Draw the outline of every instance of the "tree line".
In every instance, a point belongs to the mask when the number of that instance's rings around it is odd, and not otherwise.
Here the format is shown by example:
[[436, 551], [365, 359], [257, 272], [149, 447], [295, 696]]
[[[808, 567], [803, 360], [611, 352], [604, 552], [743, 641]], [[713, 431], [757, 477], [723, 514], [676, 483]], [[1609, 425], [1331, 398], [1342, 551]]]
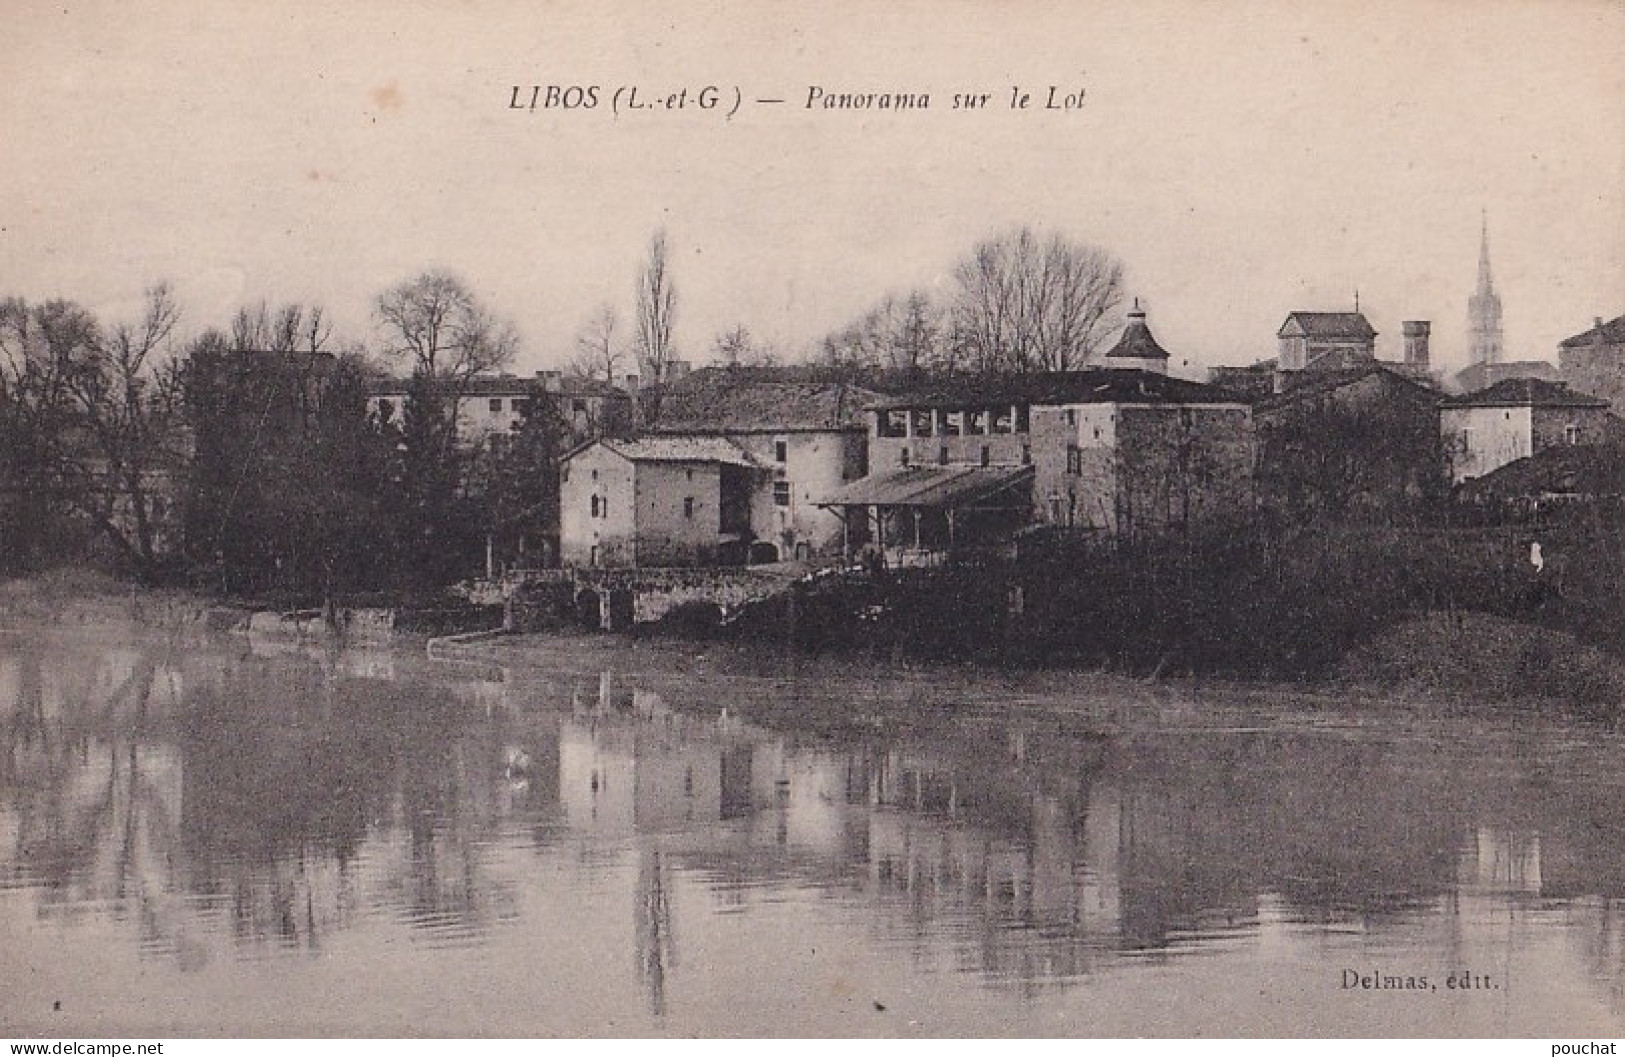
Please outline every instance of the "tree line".
[[[337, 337], [319, 305], [244, 306], [228, 322], [183, 340], [177, 335], [181, 309], [165, 284], [149, 289], [138, 319], [110, 323], [70, 300], [0, 300], [0, 571], [14, 572], [88, 557], [144, 580], [180, 580], [211, 591], [312, 600], [362, 592], [436, 586], [470, 574], [486, 552], [542, 549], [557, 522], [557, 457], [568, 433], [550, 400], [533, 400], [506, 444], [478, 447], [458, 444], [460, 399], [472, 379], [509, 365], [519, 343], [513, 327], [493, 314], [460, 278], [431, 270], [380, 293], [373, 306], [380, 337], [376, 358]], [[402, 415], [368, 415], [365, 386], [388, 365], [410, 377]]]
[[[558, 456], [575, 439], [552, 401], [534, 398], [514, 434], [491, 446], [460, 444], [458, 416], [472, 381], [510, 366], [520, 346], [518, 333], [453, 273], [431, 269], [379, 293], [371, 308], [377, 336], [371, 346], [338, 337], [321, 305], [260, 303], [187, 337], [173, 289], [157, 283], [128, 319], [105, 319], [71, 299], [0, 299], [0, 573], [89, 557], [143, 579], [182, 579], [212, 591], [307, 598], [443, 584], [468, 575], [495, 554], [510, 561], [557, 544]], [[942, 373], [1004, 373], [1077, 367], [1100, 348], [1121, 295], [1121, 266], [1111, 254], [1064, 237], [1023, 228], [985, 239], [956, 266], [951, 292], [889, 298], [808, 351], [804, 372], [905, 383]], [[670, 239], [656, 231], [634, 276], [631, 320], [624, 328], [613, 304], [599, 306], [577, 336], [574, 374], [613, 381], [626, 363], [650, 380], [662, 380], [680, 353], [676, 335], [679, 300]], [[709, 350], [717, 362], [746, 366], [783, 365], [782, 356], [739, 324], [718, 333]], [[366, 384], [387, 371], [410, 379], [400, 414], [384, 418], [366, 413]]]

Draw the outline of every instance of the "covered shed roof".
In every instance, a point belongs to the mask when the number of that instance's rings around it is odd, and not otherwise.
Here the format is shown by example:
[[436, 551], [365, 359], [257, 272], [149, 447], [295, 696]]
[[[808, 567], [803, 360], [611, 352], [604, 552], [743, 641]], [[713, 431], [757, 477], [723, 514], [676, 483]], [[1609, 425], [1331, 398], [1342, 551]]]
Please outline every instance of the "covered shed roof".
[[820, 506], [864, 506], [930, 508], [959, 508], [972, 505], [1029, 481], [1034, 473], [1032, 466], [1008, 467], [955, 466], [915, 466], [898, 468], [854, 481], [818, 502]]

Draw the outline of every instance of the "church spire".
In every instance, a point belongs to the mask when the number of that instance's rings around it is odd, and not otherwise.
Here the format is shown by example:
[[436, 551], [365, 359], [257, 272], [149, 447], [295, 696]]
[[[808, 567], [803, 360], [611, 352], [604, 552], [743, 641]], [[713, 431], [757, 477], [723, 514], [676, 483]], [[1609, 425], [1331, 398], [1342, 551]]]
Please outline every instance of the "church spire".
[[1481, 246], [1478, 270], [1478, 279], [1477, 292], [1480, 296], [1493, 293], [1493, 285], [1489, 255], [1489, 249], [1487, 225], [1487, 210], [1481, 210]]
[[1469, 359], [1472, 364], [1494, 364], [1502, 361], [1501, 300], [1494, 291], [1489, 258], [1487, 211], [1481, 213], [1481, 243], [1477, 287], [1468, 304], [1468, 337]]

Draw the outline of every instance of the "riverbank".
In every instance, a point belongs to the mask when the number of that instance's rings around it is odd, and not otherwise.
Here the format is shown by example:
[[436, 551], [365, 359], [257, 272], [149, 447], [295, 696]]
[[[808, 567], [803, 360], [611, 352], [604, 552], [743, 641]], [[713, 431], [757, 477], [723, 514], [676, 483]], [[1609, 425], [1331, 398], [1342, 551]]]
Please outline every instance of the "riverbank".
[[[1077, 659], [1001, 660], [984, 656], [926, 656], [900, 649], [880, 649], [873, 643], [817, 651], [759, 635], [735, 640], [662, 634], [614, 635], [573, 630], [490, 636], [467, 642], [434, 641], [433, 657], [587, 676], [611, 673], [645, 677], [746, 678], [798, 684], [840, 683], [854, 687], [853, 713], [902, 708], [954, 710], [956, 694], [971, 685], [979, 698], [997, 699], [1016, 707], [1070, 698], [1083, 710], [1178, 702], [1198, 708], [1267, 695], [1315, 711], [1355, 705], [1368, 711], [1449, 711], [1552, 712], [1617, 723], [1625, 697], [1625, 660], [1568, 632], [1492, 614], [1457, 610], [1408, 613], [1386, 624], [1316, 674], [1275, 672], [1194, 672], [1178, 668], [1145, 671]], [[204, 635], [251, 628], [251, 608], [221, 604], [185, 591], [134, 587], [91, 573], [70, 570], [0, 583], [0, 614], [11, 625]], [[424, 634], [407, 630], [374, 638], [411, 651], [423, 648]]]

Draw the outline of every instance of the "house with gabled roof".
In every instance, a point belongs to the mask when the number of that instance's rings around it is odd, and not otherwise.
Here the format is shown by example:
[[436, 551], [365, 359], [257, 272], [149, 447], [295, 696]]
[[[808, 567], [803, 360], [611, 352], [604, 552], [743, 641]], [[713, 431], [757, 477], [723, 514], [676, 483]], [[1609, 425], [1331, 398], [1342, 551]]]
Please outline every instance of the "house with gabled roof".
[[1354, 367], [1375, 358], [1375, 341], [1377, 333], [1361, 312], [1323, 312], [1295, 311], [1290, 313], [1278, 332], [1277, 369], [1283, 371], [1330, 369]]
[[840, 552], [843, 525], [837, 516], [816, 503], [825, 494], [865, 475], [867, 466], [866, 407], [882, 397], [877, 392], [841, 382], [768, 379], [739, 368], [713, 368], [696, 371], [661, 391], [658, 412], [646, 436], [666, 438], [721, 438], [748, 453], [770, 472], [771, 511], [755, 526], [754, 553], [762, 559], [789, 560]]
[[1513, 378], [1465, 395], [1446, 398], [1440, 403], [1440, 428], [1453, 483], [1457, 484], [1552, 447], [1600, 444], [1614, 434], [1617, 421], [1609, 412], [1610, 404], [1606, 399], [1574, 391], [1564, 384], [1531, 378]]
[[738, 445], [722, 437], [657, 436], [632, 439], [600, 438], [575, 449], [562, 459], [560, 476], [560, 552], [566, 567], [666, 567], [746, 563], [765, 526], [770, 526], [772, 469]]
[[1329, 514], [1341, 517], [1354, 511], [1389, 512], [1409, 508], [1442, 492], [1444, 466], [1438, 427], [1439, 392], [1398, 369], [1404, 365], [1372, 361], [1351, 368], [1300, 372], [1284, 391], [1258, 396], [1251, 406], [1258, 435], [1258, 487], [1261, 506], [1290, 515]]
[[1558, 360], [1561, 378], [1574, 389], [1616, 402], [1625, 394], [1625, 314], [1608, 321], [1596, 316], [1593, 327], [1561, 341], [1558, 347]]

